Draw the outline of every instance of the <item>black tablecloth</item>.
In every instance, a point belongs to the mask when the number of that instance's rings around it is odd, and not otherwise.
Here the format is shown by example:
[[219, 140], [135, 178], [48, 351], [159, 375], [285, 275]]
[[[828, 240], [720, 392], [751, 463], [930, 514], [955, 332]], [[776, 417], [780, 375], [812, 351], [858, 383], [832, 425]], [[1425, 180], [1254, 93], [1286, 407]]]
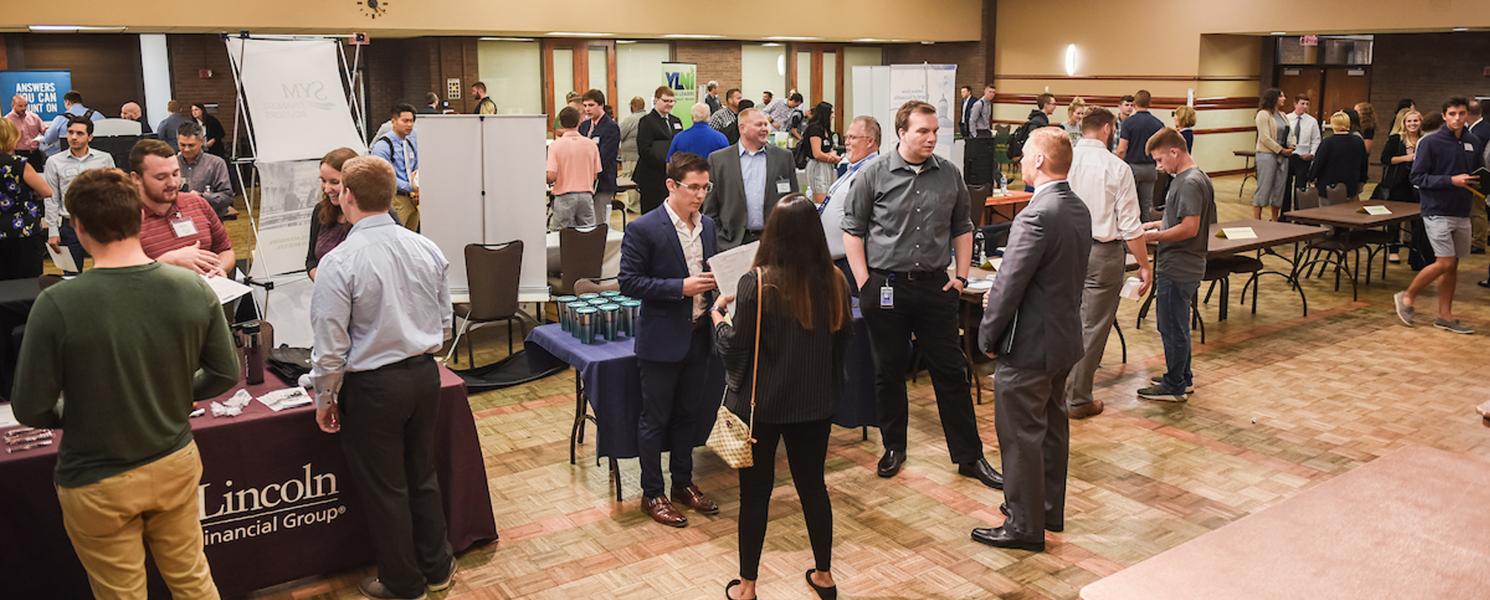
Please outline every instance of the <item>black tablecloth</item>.
[[[336, 439], [315, 427], [312, 406], [289, 409], [276, 413], [254, 400], [240, 417], [229, 418], [197, 417], [192, 427], [204, 467], [201, 492], [206, 551], [216, 583], [224, 596], [237, 597], [258, 589], [297, 579], [371, 564], [373, 556], [366, 523]], [[0, 456], [0, 477], [5, 489], [0, 495], [0, 578], [6, 598], [90, 598], [86, 576], [66, 536], [53, 484], [56, 452], [53, 447]], [[457, 552], [497, 539], [482, 452], [463, 382], [442, 367], [435, 454], [451, 543]], [[151, 568], [151, 597], [169, 598], [165, 586]], [[248, 387], [256, 396], [284, 386], [271, 375], [265, 385]]]
[[31, 308], [40, 293], [40, 287], [36, 278], [25, 278], [21, 279], [0, 280], [0, 399], [10, 396], [13, 380], [13, 374], [18, 358], [20, 338], [15, 333], [24, 327]]

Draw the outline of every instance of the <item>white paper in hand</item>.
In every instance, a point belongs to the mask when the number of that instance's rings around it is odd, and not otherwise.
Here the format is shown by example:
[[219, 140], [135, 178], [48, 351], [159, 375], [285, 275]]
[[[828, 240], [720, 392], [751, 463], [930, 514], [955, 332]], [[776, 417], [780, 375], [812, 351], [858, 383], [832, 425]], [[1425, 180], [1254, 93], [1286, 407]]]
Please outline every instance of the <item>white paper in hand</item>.
[[228, 277], [212, 276], [203, 276], [204, 279], [217, 295], [220, 303], [225, 304], [237, 299], [250, 292], [250, 288], [246, 285], [240, 283]]
[[52, 260], [57, 267], [65, 273], [78, 273], [80, 271], [70, 251], [64, 247], [59, 250], [54, 250], [50, 244], [46, 244], [46, 248]]
[[752, 242], [718, 254], [709, 259], [708, 264], [715, 277], [720, 295], [735, 295], [740, 278], [752, 268], [756, 253], [759, 247], [759, 242]]

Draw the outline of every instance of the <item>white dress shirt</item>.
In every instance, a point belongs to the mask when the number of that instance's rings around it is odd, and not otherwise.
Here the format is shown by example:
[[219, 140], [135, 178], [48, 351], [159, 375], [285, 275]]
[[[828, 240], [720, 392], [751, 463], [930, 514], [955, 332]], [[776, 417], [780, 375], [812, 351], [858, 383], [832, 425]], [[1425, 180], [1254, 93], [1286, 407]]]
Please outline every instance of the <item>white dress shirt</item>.
[[[695, 212], [693, 216], [692, 229], [673, 209], [665, 200], [663, 206], [673, 224], [681, 246], [690, 277], [701, 275], [704, 270], [704, 255], [702, 236], [703, 230], [701, 213]], [[692, 319], [696, 321], [707, 309], [706, 295], [700, 294], [693, 298]]]
[[453, 323], [451, 298], [447, 284], [448, 262], [433, 242], [396, 224], [389, 214], [379, 214], [358, 220], [344, 241], [320, 260], [309, 311], [313, 340], [311, 377], [320, 403], [336, 398], [346, 372], [368, 371], [423, 354], [437, 353]]
[[1087, 206], [1091, 215], [1092, 237], [1098, 243], [1135, 239], [1141, 236], [1141, 222], [1135, 182], [1131, 166], [1107, 150], [1107, 146], [1101, 141], [1083, 138], [1077, 142], [1067, 180], [1071, 188]]
[[[1318, 148], [1321, 140], [1321, 132], [1318, 120], [1310, 114], [1298, 115], [1291, 112], [1285, 116], [1289, 127], [1288, 144], [1295, 145], [1295, 155], [1313, 155]], [[1304, 123], [1300, 128], [1300, 121]]]

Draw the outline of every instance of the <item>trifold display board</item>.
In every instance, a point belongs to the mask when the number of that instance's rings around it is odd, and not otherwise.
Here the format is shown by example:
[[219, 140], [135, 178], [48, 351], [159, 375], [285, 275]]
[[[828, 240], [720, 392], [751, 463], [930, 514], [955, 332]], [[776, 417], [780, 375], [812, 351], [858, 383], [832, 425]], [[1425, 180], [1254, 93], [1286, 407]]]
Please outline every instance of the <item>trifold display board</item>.
[[450, 262], [449, 279], [453, 299], [460, 302], [468, 298], [469, 289], [463, 248], [469, 243], [498, 244], [520, 239], [524, 246], [519, 292], [521, 302], [547, 301], [548, 295], [545, 236], [547, 213], [545, 169], [547, 118], [542, 115], [420, 115], [417, 126], [420, 154], [421, 233], [436, 243]]
[[883, 146], [886, 150], [895, 144], [897, 138], [894, 126], [894, 115], [902, 104], [911, 100], [924, 100], [937, 109], [939, 126], [936, 153], [950, 160], [952, 156], [956, 103], [956, 65], [920, 64], [916, 65], [854, 66], [854, 104], [858, 112], [873, 116], [880, 121], [884, 134]]

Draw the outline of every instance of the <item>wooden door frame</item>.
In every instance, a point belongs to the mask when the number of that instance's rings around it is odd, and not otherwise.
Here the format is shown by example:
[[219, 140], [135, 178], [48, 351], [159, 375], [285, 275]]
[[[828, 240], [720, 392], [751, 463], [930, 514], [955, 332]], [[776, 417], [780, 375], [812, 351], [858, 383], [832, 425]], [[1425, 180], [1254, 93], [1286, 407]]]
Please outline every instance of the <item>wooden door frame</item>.
[[[567, 49], [573, 52], [573, 61], [572, 90], [580, 92], [593, 88], [604, 91], [609, 105], [616, 106], [617, 82], [617, 45], [615, 40], [576, 38], [545, 38], [539, 41], [542, 66], [541, 81], [544, 112], [551, 119], [557, 115], [548, 113], [555, 105], [553, 52], [557, 49]], [[607, 73], [607, 80], [599, 86], [589, 81], [589, 64], [591, 47], [606, 47]]]
[[[794, 88], [798, 79], [797, 54], [802, 51], [811, 55], [809, 77], [811, 85], [808, 96], [814, 106], [819, 101], [829, 101], [834, 107], [834, 131], [842, 133], [844, 120], [845, 74], [845, 50], [848, 44], [820, 43], [790, 43], [786, 45], [787, 89]], [[829, 99], [823, 97], [822, 74], [822, 61], [824, 52], [833, 52], [835, 56], [835, 98]]]

